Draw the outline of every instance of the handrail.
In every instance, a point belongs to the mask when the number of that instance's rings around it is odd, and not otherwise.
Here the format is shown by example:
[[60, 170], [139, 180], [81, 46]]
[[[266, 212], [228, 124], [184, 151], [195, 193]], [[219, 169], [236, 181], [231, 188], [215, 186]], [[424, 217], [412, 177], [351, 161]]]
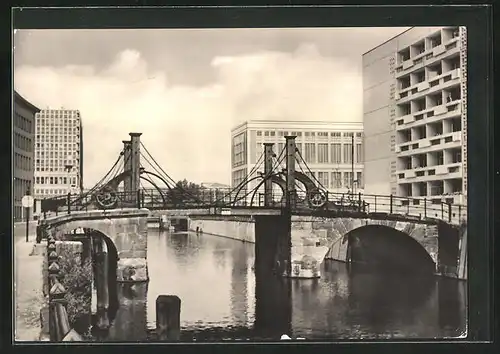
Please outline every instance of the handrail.
[[[392, 215], [405, 216], [412, 219], [435, 219], [457, 224], [465, 222], [467, 218], [465, 206], [441, 201], [437, 203], [424, 197], [404, 197], [392, 195], [337, 193], [318, 189], [307, 193], [295, 191], [295, 204], [292, 209], [299, 210], [303, 213], [308, 210], [312, 213], [316, 211], [353, 211], [369, 213], [386, 213]], [[185, 198], [181, 195], [174, 199], [169, 199], [162, 189], [142, 189], [136, 192], [113, 191], [85, 196], [68, 194], [65, 203], [61, 198], [57, 202], [56, 214], [60, 212], [70, 213], [77, 210], [100, 210], [126, 208], [171, 209], [189, 209], [217, 207], [221, 208], [242, 207], [263, 207], [263, 197], [247, 199], [247, 198], [234, 202], [237, 192], [225, 194], [232, 191], [228, 189], [201, 189], [199, 195], [200, 201], [189, 198]], [[286, 198], [282, 198], [285, 193], [272, 193], [273, 207], [287, 207]], [[223, 202], [213, 196], [224, 195], [228, 197]], [[310, 202], [312, 197], [319, 198], [315, 203]]]

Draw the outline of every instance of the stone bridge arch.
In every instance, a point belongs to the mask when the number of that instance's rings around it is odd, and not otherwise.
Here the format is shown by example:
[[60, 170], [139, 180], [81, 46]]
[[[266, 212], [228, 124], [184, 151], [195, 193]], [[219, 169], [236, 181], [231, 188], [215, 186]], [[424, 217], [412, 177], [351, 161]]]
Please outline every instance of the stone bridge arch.
[[[317, 255], [322, 254], [324, 258], [345, 262], [347, 258], [348, 242], [348, 236], [354, 231], [370, 225], [377, 225], [398, 231], [410, 237], [420, 245], [424, 249], [435, 264], [438, 264], [438, 225], [412, 221], [407, 221], [403, 222], [390, 220], [379, 220], [367, 218], [351, 218], [347, 217], [341, 218], [296, 217], [295, 216], [292, 220], [293, 227], [292, 234], [292, 246], [302, 247], [308, 245], [313, 246], [319, 251], [315, 251]], [[307, 241], [308, 235], [312, 235], [311, 239]], [[317, 260], [322, 262], [322, 258]], [[319, 245], [322, 249], [318, 250]]]
[[[117, 264], [116, 280], [119, 282], [141, 282], [148, 281], [147, 258], [147, 219], [150, 211], [146, 209], [114, 209], [112, 210], [98, 210], [74, 212], [70, 214], [64, 214], [48, 218], [42, 221], [40, 227], [46, 231], [48, 238], [51, 234], [56, 240], [64, 240], [66, 236], [76, 229], [83, 228], [91, 229], [105, 236], [112, 244], [116, 250], [118, 259]], [[134, 274], [133, 279], [130, 278], [130, 274]]]

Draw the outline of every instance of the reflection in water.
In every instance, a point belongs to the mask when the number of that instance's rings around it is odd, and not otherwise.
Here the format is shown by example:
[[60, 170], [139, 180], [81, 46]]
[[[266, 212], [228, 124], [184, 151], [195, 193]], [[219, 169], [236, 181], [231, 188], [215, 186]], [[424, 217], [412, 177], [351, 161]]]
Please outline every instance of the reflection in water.
[[148, 262], [150, 281], [147, 287], [134, 290], [119, 288], [120, 307], [109, 333], [113, 340], [127, 340], [142, 341], [148, 336], [154, 339], [150, 332], [156, 327], [155, 300], [160, 295], [178, 295], [181, 299], [181, 340], [186, 341], [199, 340], [246, 339], [277, 340], [284, 332], [293, 337], [321, 340], [367, 338], [426, 338], [459, 336], [465, 329], [465, 284], [454, 280], [429, 277], [412, 278], [354, 268], [348, 272], [345, 264], [328, 260], [323, 264], [322, 279], [307, 280], [282, 279], [255, 274], [252, 268], [254, 260], [254, 245], [220, 237], [190, 233], [174, 234], [149, 230], [148, 241]]

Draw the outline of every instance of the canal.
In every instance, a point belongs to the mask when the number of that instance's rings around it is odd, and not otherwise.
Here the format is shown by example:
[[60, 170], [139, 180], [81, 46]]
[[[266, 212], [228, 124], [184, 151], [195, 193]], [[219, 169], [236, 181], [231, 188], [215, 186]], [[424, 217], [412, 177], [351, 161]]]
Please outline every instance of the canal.
[[[466, 334], [466, 283], [450, 279], [431, 277], [411, 278], [368, 270], [348, 269], [344, 263], [326, 260], [322, 266], [322, 278], [315, 280], [282, 280], [272, 279], [256, 281], [253, 269], [254, 257], [254, 244], [204, 234], [198, 235], [194, 233], [174, 234], [150, 229], [148, 233], [148, 263], [150, 280], [143, 294], [145, 301], [140, 302], [126, 315], [117, 315], [108, 336], [102, 340], [115, 341], [141, 341], [154, 338], [154, 331], [156, 324], [155, 302], [158, 295], [178, 295], [181, 299], [181, 337], [182, 341], [229, 340], [277, 340], [284, 333], [290, 336], [322, 341], [349, 339], [417, 338], [421, 339], [457, 337]], [[126, 303], [122, 290], [120, 302]]]

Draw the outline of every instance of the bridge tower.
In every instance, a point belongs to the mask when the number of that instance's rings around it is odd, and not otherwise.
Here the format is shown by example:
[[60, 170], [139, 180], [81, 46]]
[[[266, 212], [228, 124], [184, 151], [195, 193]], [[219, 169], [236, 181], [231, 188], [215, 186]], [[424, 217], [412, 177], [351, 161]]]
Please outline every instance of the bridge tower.
[[272, 182], [271, 175], [273, 167], [273, 162], [272, 158], [275, 156], [273, 152], [273, 147], [274, 143], [264, 143], [265, 158], [264, 163], [264, 172], [265, 176], [264, 189], [264, 204], [267, 208], [272, 205]]
[[[126, 172], [131, 170], [132, 168], [131, 151], [131, 141], [125, 140], [123, 140], [124, 150], [124, 168], [123, 172]], [[124, 183], [124, 188], [125, 196], [126, 196], [128, 200], [131, 195], [132, 197], [132, 190], [131, 186], [132, 186], [131, 176], [129, 176], [125, 178]]]
[[137, 194], [140, 189], [140, 137], [143, 133], [129, 133], [131, 138], [130, 145], [131, 146], [130, 153], [130, 159], [131, 161], [130, 166], [132, 171], [130, 180], [131, 188], [132, 196], [133, 194], [132, 201], [138, 202], [137, 198]]
[[295, 140], [296, 136], [285, 136], [286, 142], [286, 204], [288, 209], [295, 207], [296, 203], [295, 171], [296, 149], [296, 144]]

